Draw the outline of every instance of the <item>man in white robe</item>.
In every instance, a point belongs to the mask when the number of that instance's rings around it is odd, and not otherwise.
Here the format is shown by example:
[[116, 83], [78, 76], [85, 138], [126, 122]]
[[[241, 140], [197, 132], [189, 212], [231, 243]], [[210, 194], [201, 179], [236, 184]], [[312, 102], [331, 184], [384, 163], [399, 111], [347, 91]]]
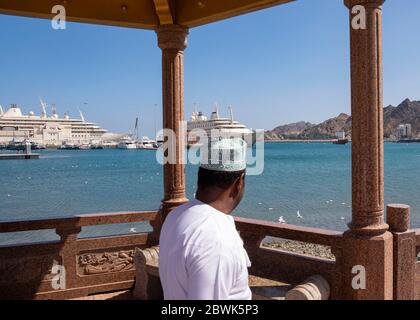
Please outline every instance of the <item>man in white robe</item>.
[[[250, 262], [242, 241], [236, 229], [233, 218], [230, 214], [240, 202], [244, 193], [246, 160], [245, 162], [246, 143], [240, 139], [224, 139], [210, 145], [208, 162], [202, 160], [198, 174], [198, 186], [195, 199], [173, 210], [166, 219], [161, 230], [159, 261], [159, 272], [165, 300], [250, 300], [252, 295], [248, 283], [248, 269]], [[225, 159], [226, 151], [229, 156]]]

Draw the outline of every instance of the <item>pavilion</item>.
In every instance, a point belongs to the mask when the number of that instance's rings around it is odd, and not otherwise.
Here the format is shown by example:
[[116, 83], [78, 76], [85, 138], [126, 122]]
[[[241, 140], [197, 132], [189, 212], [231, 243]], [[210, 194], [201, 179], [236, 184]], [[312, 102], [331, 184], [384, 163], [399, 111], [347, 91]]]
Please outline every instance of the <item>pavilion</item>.
[[[343, 0], [349, 11], [349, 22], [351, 62], [352, 164], [352, 220], [346, 233], [272, 223], [241, 218], [235, 219], [253, 263], [251, 273], [276, 280], [282, 274], [282, 281], [297, 283], [314, 274], [322, 274], [331, 285], [331, 299], [409, 299], [420, 298], [420, 267], [416, 259], [420, 246], [420, 230], [409, 230], [409, 207], [400, 205], [389, 205], [388, 217], [385, 221], [384, 186], [382, 49], [382, 6], [385, 0]], [[0, 247], [0, 297], [28, 297], [40, 299], [65, 298], [128, 288], [133, 285], [134, 270], [129, 268], [117, 270], [112, 266], [99, 274], [89, 274], [80, 262], [87, 254], [94, 255], [99, 252], [117, 252], [122, 249], [129, 250], [140, 244], [144, 247], [156, 245], [160, 227], [167, 214], [175, 207], [186, 202], [184, 164], [164, 164], [164, 196], [159, 212], [151, 212], [83, 215], [68, 219], [5, 222], [0, 224], [0, 233], [54, 228], [61, 238], [59, 242], [21, 246]], [[176, 155], [182, 157], [180, 122], [184, 117], [184, 57], [189, 29], [224, 19], [291, 2], [295, 0], [234, 0], [226, 1], [204, 0], [35, 0], [0, 0], [0, 13], [11, 15], [50, 19], [56, 15], [50, 12], [56, 4], [66, 7], [67, 21], [154, 30], [157, 35], [157, 43], [162, 52], [163, 127], [171, 129], [177, 134]], [[334, 262], [260, 248], [261, 240], [267, 235], [330, 246], [336, 258]], [[149, 234], [91, 239], [77, 239], [82, 226], [140, 221], [150, 220], [155, 230]], [[49, 286], [48, 265], [54, 258], [66, 267], [66, 289], [53, 291]], [[351, 11], [355, 5], [362, 5], [366, 13], [366, 28], [352, 28], [352, 19], [361, 12]], [[361, 270], [365, 272], [366, 288], [355, 288], [354, 280]], [[7, 278], [10, 269], [21, 270], [20, 283], [25, 282], [25, 286], [14, 284], [16, 276]]]

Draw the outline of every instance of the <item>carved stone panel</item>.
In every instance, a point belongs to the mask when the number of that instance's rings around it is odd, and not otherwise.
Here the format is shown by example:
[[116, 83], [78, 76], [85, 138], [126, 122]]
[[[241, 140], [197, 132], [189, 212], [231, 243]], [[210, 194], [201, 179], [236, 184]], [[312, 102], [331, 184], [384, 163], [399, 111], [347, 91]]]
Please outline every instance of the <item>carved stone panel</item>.
[[51, 274], [52, 269], [54, 262], [61, 263], [61, 258], [51, 255], [39, 255], [41, 256], [24, 257], [5, 259], [0, 259], [0, 285], [9, 284], [24, 283], [36, 281], [51, 281], [54, 275]]
[[91, 275], [134, 270], [133, 257], [133, 250], [127, 250], [125, 251], [104, 252], [100, 253], [84, 253], [77, 256], [78, 268], [78, 275]]

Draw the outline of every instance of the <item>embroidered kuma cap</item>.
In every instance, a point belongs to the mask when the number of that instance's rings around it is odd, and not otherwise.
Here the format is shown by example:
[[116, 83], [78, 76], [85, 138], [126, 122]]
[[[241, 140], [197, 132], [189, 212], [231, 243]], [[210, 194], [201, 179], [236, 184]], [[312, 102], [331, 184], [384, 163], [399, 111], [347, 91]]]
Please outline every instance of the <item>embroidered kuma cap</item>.
[[230, 172], [239, 171], [246, 169], [246, 156], [247, 144], [242, 138], [222, 138], [219, 140], [214, 140], [209, 142], [207, 148], [204, 145], [201, 149], [201, 162], [200, 167], [209, 170]]

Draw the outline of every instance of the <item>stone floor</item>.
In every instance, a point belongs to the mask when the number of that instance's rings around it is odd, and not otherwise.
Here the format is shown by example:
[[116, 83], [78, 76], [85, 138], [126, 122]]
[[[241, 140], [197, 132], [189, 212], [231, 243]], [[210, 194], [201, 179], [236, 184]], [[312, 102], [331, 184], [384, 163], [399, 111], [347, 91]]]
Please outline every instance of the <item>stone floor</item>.
[[[277, 281], [262, 278], [250, 275], [249, 278], [249, 285], [253, 293], [253, 300], [284, 300], [286, 295], [287, 291], [291, 289], [291, 285]], [[129, 300], [133, 299], [131, 290], [123, 290], [125, 291], [120, 291], [93, 295], [89, 296], [72, 299], [70, 300]]]

